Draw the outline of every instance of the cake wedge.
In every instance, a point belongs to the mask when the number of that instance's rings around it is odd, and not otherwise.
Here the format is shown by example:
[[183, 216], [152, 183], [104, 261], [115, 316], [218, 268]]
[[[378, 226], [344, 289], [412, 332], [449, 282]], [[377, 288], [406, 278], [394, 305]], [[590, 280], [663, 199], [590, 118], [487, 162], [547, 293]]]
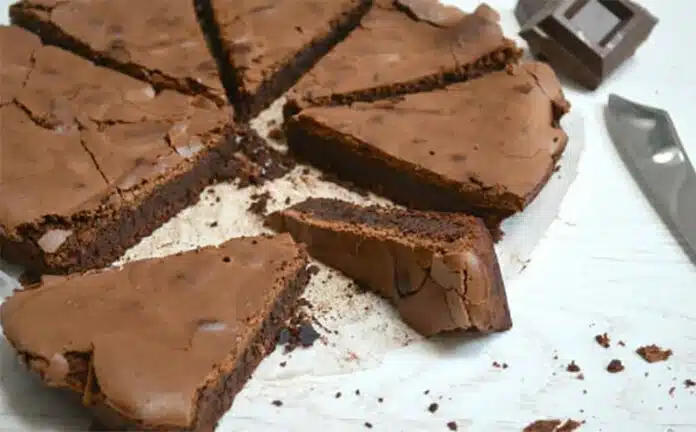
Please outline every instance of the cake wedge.
[[48, 386], [69, 389], [81, 396], [83, 404], [91, 409], [101, 430], [143, 430], [212, 431], [262, 359], [274, 349], [278, 332], [289, 315], [308, 280], [307, 255], [286, 233], [278, 236], [234, 239], [217, 247], [209, 247], [172, 256], [128, 263], [122, 267], [63, 277], [47, 277], [43, 284], [16, 293], [0, 306], [0, 319], [5, 336], [31, 371], [36, 372]]
[[486, 4], [481, 4], [470, 14], [451, 6], [445, 6], [437, 0], [376, 0], [374, 5], [355, 30], [324, 57], [290, 90], [284, 110], [286, 117], [304, 107], [316, 105], [336, 105], [378, 100], [405, 94], [427, 91], [453, 83], [475, 78], [517, 62], [521, 56], [521, 51], [514, 42], [503, 36], [498, 13]]
[[461, 330], [485, 333], [507, 330], [512, 324], [509, 308], [502, 278], [490, 234], [480, 220], [466, 215], [413, 211], [375, 206], [363, 207], [339, 200], [311, 198], [294, 206], [270, 215], [267, 222], [270, 227], [281, 232], [289, 232], [296, 241], [306, 244], [310, 255], [325, 264], [341, 271], [356, 282], [391, 301], [407, 324], [425, 337], [446, 331]]
[[324, 171], [391, 199], [397, 203], [417, 209], [468, 213], [483, 218], [496, 236], [501, 220], [526, 208], [546, 183], [566, 146], [567, 136], [558, 123], [569, 108], [555, 74], [544, 63], [526, 63], [435, 91], [402, 96], [380, 101], [355, 103], [349, 106], [316, 106], [307, 108], [286, 120], [285, 126], [288, 145], [294, 155]]

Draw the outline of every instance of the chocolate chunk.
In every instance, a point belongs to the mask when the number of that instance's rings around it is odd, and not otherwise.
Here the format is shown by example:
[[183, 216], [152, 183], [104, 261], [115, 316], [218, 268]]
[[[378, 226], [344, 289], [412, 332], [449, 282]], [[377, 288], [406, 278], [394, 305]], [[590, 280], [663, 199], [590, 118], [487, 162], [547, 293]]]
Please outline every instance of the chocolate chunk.
[[581, 369], [580, 368], [575, 362], [576, 361], [572, 361], [567, 365], [566, 370], [569, 372], [580, 372]]
[[43, 281], [41, 286], [17, 292], [0, 306], [1, 325], [7, 338], [27, 364], [48, 386], [67, 389], [80, 394], [85, 405], [94, 409], [104, 430], [161, 430], [212, 431], [261, 360], [272, 351], [279, 326], [291, 312], [308, 279], [306, 272], [307, 254], [287, 234], [273, 237], [233, 239], [217, 247], [209, 247], [172, 256], [129, 263], [122, 268], [113, 268]]
[[604, 334], [599, 334], [595, 336], [595, 341], [601, 346], [605, 348], [609, 348], [610, 346], [610, 339], [607, 333], [602, 333]]
[[458, 426], [456, 422], [455, 421], [451, 421], [447, 423], [447, 426], [450, 431], [456, 431], [458, 430]]
[[[547, 2], [525, 22], [519, 34], [528, 42], [531, 52], [539, 58], [549, 62], [558, 73], [566, 75], [588, 89], [596, 89], [604, 79], [629, 57], [633, 55], [638, 48], [649, 36], [658, 20], [644, 8], [629, 0], [562, 0]], [[537, 1], [518, 5], [518, 13], [523, 17], [535, 8]]]

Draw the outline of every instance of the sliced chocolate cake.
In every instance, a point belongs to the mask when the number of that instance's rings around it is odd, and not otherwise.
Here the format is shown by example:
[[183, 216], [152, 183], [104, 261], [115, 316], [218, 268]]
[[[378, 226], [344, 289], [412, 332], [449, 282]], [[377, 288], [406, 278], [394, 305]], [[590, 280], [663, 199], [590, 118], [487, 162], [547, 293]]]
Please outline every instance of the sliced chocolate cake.
[[106, 266], [185, 207], [194, 204], [205, 187], [218, 180], [238, 179], [245, 184], [285, 173], [285, 166], [270, 163], [276, 156], [256, 133], [245, 126], [234, 125], [229, 113], [202, 96], [191, 96], [169, 90], [158, 92], [149, 84], [107, 68], [97, 66], [85, 59], [54, 46], [43, 45], [37, 36], [18, 27], [0, 26], [0, 159], [0, 255], [5, 259], [39, 273], [67, 273]]
[[368, 103], [356, 103], [350, 106], [310, 107], [286, 121], [287, 140], [291, 151], [300, 158], [327, 172], [383, 195], [401, 204], [420, 209], [469, 213], [483, 218], [494, 232], [502, 219], [524, 209], [546, 183], [566, 145], [567, 137], [559, 125], [559, 119], [570, 109], [556, 77], [549, 67], [541, 63], [528, 63], [439, 90]]
[[236, 107], [237, 114], [243, 119], [253, 117], [288, 90], [310, 68], [337, 43], [359, 24], [361, 18], [372, 4], [371, 0], [195, 0], [200, 20], [210, 40], [213, 51], [218, 60], [227, 94]]
[[438, 0], [377, 0], [358, 28], [339, 44], [300, 80], [289, 94], [285, 110], [286, 117], [305, 106], [318, 105], [347, 104], [358, 101], [369, 101], [439, 88], [451, 83], [477, 77], [489, 72], [501, 69], [519, 59], [521, 52], [512, 41], [505, 38], [498, 23], [499, 17], [496, 11], [483, 3], [472, 13], [465, 13], [454, 7], [442, 5]]
[[83, 404], [92, 409], [101, 430], [194, 431], [212, 431], [261, 360], [274, 349], [278, 331], [290, 314], [308, 279], [306, 252], [285, 234], [280, 236], [234, 239], [218, 247], [210, 247], [173, 256], [130, 263], [122, 267], [65, 277], [49, 277], [42, 285], [18, 292], [1, 305], [0, 318], [5, 335], [29, 369], [37, 373], [48, 386], [68, 389], [80, 394]]
[[341, 271], [362, 285], [392, 301], [406, 323], [425, 336], [451, 330], [467, 330], [481, 332], [503, 331], [510, 328], [512, 324], [504, 286], [490, 234], [479, 219], [460, 214], [450, 214], [392, 209], [377, 206], [363, 207], [333, 199], [311, 199], [269, 216], [268, 224], [277, 231], [288, 232], [299, 242], [305, 243], [311, 256], [324, 263]]
[[48, 44], [60, 46], [100, 64], [148, 82], [157, 90], [171, 89], [188, 94], [204, 96], [221, 107], [227, 103], [215, 60], [207, 46], [205, 37], [197, 21], [193, 0], [116, 0], [67, 1], [63, 0], [22, 0], [10, 7], [10, 15], [13, 23], [35, 32]]

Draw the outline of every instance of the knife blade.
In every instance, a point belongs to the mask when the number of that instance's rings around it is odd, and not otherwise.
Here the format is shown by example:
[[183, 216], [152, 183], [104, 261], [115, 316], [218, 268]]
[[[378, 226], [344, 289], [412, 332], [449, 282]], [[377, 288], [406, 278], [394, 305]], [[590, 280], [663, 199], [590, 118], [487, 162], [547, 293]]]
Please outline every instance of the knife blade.
[[609, 133], [616, 148], [628, 169], [648, 199], [691, 259], [696, 264], [696, 173], [682, 144], [672, 120], [667, 111], [633, 102], [615, 94], [610, 94], [605, 112], [605, 119]]

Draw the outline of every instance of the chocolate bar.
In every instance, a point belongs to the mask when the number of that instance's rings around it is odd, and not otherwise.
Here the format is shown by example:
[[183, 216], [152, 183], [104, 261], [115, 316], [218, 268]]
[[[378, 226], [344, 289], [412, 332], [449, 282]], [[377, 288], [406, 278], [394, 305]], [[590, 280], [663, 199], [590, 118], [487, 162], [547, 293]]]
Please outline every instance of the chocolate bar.
[[515, 10], [515, 14], [522, 27], [519, 35], [526, 40], [532, 53], [538, 58], [548, 62], [557, 72], [567, 76], [590, 90], [596, 89], [606, 77], [627, 59], [633, 55], [637, 49], [648, 37], [659, 20], [644, 8], [629, 0], [520, 0]]

